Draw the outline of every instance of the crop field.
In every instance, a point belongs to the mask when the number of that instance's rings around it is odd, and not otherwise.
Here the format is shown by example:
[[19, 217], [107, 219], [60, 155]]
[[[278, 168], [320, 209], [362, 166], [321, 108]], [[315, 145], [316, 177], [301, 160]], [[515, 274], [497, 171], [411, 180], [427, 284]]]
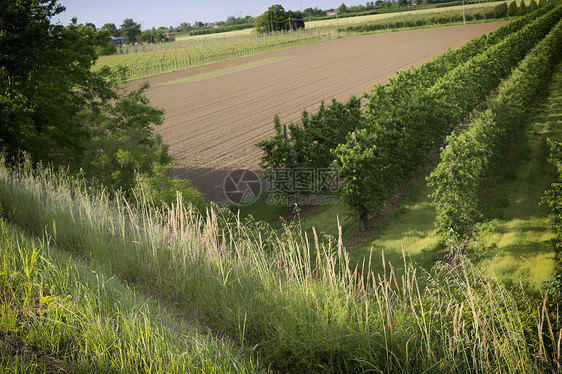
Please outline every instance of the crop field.
[[[297, 46], [309, 44], [343, 35], [380, 30], [425, 26], [430, 25], [456, 23], [462, 21], [462, 7], [457, 6], [437, 9], [434, 8], [412, 11], [343, 18], [339, 22], [339, 32], [336, 30], [336, 19], [321, 20], [306, 22], [306, 28], [293, 32], [283, 32], [272, 34], [258, 35], [253, 28], [223, 33], [190, 36], [186, 35], [180, 37], [175, 42], [169, 43], [126, 45], [115, 55], [100, 57], [93, 69], [99, 69], [104, 66], [115, 68], [119, 66], [127, 68], [126, 77], [131, 80], [153, 76], [237, 59], [277, 51]], [[466, 6], [466, 18], [467, 22], [504, 17], [494, 13], [494, 7], [502, 2], [489, 3]]]
[[[273, 117], [278, 113], [282, 123], [298, 120], [303, 109], [316, 111], [321, 101], [328, 101], [332, 98], [342, 100], [370, 89], [377, 82], [384, 82], [397, 71], [421, 63], [450, 48], [455, 48], [472, 38], [495, 29], [506, 22], [495, 22], [434, 29], [412, 30], [402, 32], [360, 36], [333, 40], [265, 55], [175, 73], [148, 79], [152, 87], [146, 92], [153, 105], [166, 110], [165, 122], [157, 131], [163, 136], [164, 142], [170, 145], [170, 152], [175, 162], [177, 176], [188, 178], [211, 199], [221, 202], [224, 198], [221, 188], [226, 172], [238, 168], [256, 169], [261, 152], [254, 144], [273, 133]], [[141, 81], [130, 83], [135, 87]]]
[[318, 28], [313, 30], [303, 30], [292, 33], [281, 33], [274, 35], [255, 35], [242, 30], [245, 33], [234, 32], [230, 35], [220, 34], [210, 37], [206, 35], [192, 37], [171, 43], [129, 46], [120, 54], [100, 57], [94, 68], [99, 69], [104, 66], [114, 67], [123, 66], [127, 68], [127, 79], [135, 79], [227, 61], [266, 53], [311, 43], [330, 38], [334, 32], [332, 28]]
[[213, 34], [214, 33], [209, 34], [195, 35], [184, 34], [176, 37], [176, 42], [191, 40], [211, 39], [214, 38], [229, 38], [233, 37], [246, 36], [252, 34], [255, 30], [251, 28], [246, 29], [238, 30], [221, 33]]
[[[402, 12], [378, 14], [353, 17], [346, 18], [342, 18], [336, 21], [336, 19], [319, 20], [310, 22], [306, 22], [305, 26], [308, 28], [325, 27], [335, 27], [339, 22], [339, 26], [342, 27], [381, 20], [392, 19], [396, 17], [410, 17], [418, 15], [435, 14], [444, 14], [462, 11], [462, 6], [453, 6], [455, 7], [437, 8], [432, 8], [416, 10], [406, 12]], [[465, 11], [470, 12], [497, 6], [503, 2], [491, 2], [489, 3], [465, 5]]]

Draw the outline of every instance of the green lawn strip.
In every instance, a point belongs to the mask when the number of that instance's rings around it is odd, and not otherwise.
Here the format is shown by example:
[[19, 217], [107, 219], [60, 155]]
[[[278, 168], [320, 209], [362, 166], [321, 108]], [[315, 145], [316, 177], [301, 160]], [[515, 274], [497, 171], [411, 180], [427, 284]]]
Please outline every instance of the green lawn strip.
[[555, 179], [555, 170], [547, 161], [549, 150], [545, 139], [562, 140], [562, 72], [559, 68], [554, 76], [547, 94], [533, 118], [518, 155], [506, 167], [498, 185], [494, 187], [494, 195], [485, 212], [489, 219], [487, 223], [482, 224], [479, 231], [470, 247], [475, 255], [482, 259], [482, 263], [494, 270], [498, 277], [507, 283], [517, 284], [521, 281], [528, 286], [536, 288], [551, 277], [555, 266], [555, 253], [551, 240], [554, 236], [550, 227], [547, 208], [539, 205], [544, 193]]
[[247, 69], [258, 66], [288, 59], [290, 57], [282, 56], [272, 57], [248, 63], [234, 66], [226, 68], [215, 70], [205, 73], [195, 75], [171, 81], [163, 82], [158, 85], [164, 85], [184, 83], [199, 80], [213, 77], [225, 74], [236, 71]]
[[233, 372], [255, 372], [255, 364], [230, 342], [218, 338], [196, 326], [185, 322], [153, 300], [138, 293], [114, 277], [106, 275], [104, 270], [82, 262], [50, 245], [49, 241], [32, 238], [0, 219], [0, 300], [0, 372], [74, 372], [79, 373], [102, 372], [220, 373]]
[[[357, 263], [372, 256], [371, 267], [382, 273], [382, 260], [383, 253], [386, 261], [399, 268], [403, 265], [402, 254], [403, 250], [407, 257], [420, 266], [428, 271], [439, 257], [439, 239], [435, 234], [434, 224], [435, 212], [431, 205], [428, 197], [431, 192], [431, 188], [427, 186], [425, 179], [421, 178], [403, 198], [395, 209], [389, 216], [374, 223], [372, 231], [366, 239], [357, 241], [351, 240], [347, 248], [353, 261]], [[344, 237], [348, 238], [352, 235], [348, 232]], [[351, 228], [356, 230], [356, 225]]]
[[[329, 203], [312, 207], [312, 206], [303, 207], [299, 210], [298, 215], [301, 219], [300, 223], [302, 227], [306, 229], [308, 234], [312, 234], [312, 228], [314, 227], [318, 234], [323, 234], [328, 235], [334, 238], [338, 238], [338, 222], [341, 227], [345, 237], [348, 233], [352, 233], [355, 228], [357, 222], [353, 218], [349, 216], [350, 211], [344, 203], [338, 202], [334, 205], [330, 199]], [[283, 227], [282, 223], [293, 220], [296, 214], [292, 209], [275, 201], [269, 200], [270, 196], [268, 193], [263, 193], [258, 200], [251, 204], [246, 206], [231, 205], [230, 209], [235, 215], [239, 214], [242, 219], [250, 216], [256, 221], [263, 221], [275, 229], [280, 229]]]

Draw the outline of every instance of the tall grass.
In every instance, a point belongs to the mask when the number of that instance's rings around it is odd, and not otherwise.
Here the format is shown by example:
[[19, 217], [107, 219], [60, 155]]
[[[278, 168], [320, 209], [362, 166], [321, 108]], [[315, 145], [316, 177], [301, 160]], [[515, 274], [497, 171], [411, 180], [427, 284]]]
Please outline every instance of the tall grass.
[[49, 240], [32, 240], [0, 219], [0, 294], [2, 302], [0, 308], [0, 372], [65, 372], [88, 373], [96, 372], [159, 373], [222, 373], [257, 372], [257, 364], [245, 356], [226, 339], [218, 339], [211, 334], [186, 323], [167, 309], [134, 291], [115, 278], [104, 273], [103, 269], [89, 267], [50, 245]]
[[[23, 163], [11, 169], [0, 165], [0, 204], [4, 216], [36, 233], [46, 231], [59, 246], [86, 257], [95, 264], [103, 265], [120, 278], [137, 285], [146, 292], [157, 296], [189, 318], [199, 321], [217, 334], [235, 341], [244, 349], [252, 349], [265, 367], [288, 372], [420, 372], [493, 371], [534, 372], [554, 368], [560, 358], [560, 347], [554, 344], [562, 335], [559, 325], [549, 320], [552, 327], [543, 337], [541, 323], [546, 326], [544, 314], [536, 312], [520, 318], [515, 298], [492, 276], [479, 270], [464, 258], [457, 266], [445, 265], [433, 274], [419, 275], [404, 257], [402, 275], [398, 276], [394, 267], [383, 259], [383, 272], [375, 273], [369, 268], [370, 259], [354, 267], [340, 239], [336, 242], [325, 241], [315, 235], [310, 239], [298, 229], [287, 228], [280, 234], [244, 224], [236, 217], [225, 216], [222, 211], [211, 209], [203, 215], [181, 208], [182, 204], [165, 209], [152, 208], [139, 191], [136, 207], [132, 207], [119, 195], [111, 197], [102, 191], [88, 190], [80, 180], [71, 178], [64, 173]], [[528, 331], [535, 331], [535, 339], [529, 340]]]

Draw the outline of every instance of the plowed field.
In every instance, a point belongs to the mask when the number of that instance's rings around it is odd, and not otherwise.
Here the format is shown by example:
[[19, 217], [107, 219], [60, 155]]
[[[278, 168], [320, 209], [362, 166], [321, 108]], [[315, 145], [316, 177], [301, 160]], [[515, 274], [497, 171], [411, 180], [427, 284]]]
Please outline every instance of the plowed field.
[[147, 93], [153, 105], [166, 110], [165, 124], [157, 129], [170, 148], [176, 167], [176, 176], [187, 178], [209, 198], [218, 202], [225, 202], [221, 187], [227, 172], [239, 168], [258, 169], [260, 150], [253, 144], [273, 134], [273, 115], [279, 114], [282, 124], [297, 120], [303, 110], [316, 111], [323, 100], [328, 101], [332, 98], [346, 101], [351, 94], [358, 95], [372, 87], [375, 82], [384, 82], [397, 71], [421, 63], [450, 48], [455, 48], [475, 37], [499, 27], [505, 22], [488, 23], [395, 32], [342, 38], [277, 52], [160, 76], [148, 79], [151, 86]]

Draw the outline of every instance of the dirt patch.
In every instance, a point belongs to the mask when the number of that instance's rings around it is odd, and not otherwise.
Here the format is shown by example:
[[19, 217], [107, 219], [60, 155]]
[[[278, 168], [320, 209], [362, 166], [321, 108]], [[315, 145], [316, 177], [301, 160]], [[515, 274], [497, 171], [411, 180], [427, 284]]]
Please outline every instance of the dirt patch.
[[[283, 123], [298, 120], [303, 110], [316, 111], [322, 101], [328, 101], [332, 98], [342, 101], [369, 89], [377, 82], [384, 82], [397, 71], [426, 61], [450, 48], [456, 48], [472, 38], [495, 29], [506, 22], [488, 23], [395, 32], [342, 38], [277, 52], [160, 76], [147, 79], [151, 86], [147, 94], [153, 105], [166, 111], [165, 123], [157, 129], [170, 149], [176, 168], [176, 176], [188, 179], [212, 201], [226, 203], [221, 188], [227, 172], [239, 168], [258, 170], [258, 163], [261, 153], [254, 143], [273, 135], [273, 117], [277, 113]], [[169, 85], [163, 83], [237, 66], [243, 65], [252, 67], [202, 79]], [[245, 65], [265, 58], [273, 60], [267, 64]], [[136, 80], [131, 86], [138, 86], [141, 82]]]

